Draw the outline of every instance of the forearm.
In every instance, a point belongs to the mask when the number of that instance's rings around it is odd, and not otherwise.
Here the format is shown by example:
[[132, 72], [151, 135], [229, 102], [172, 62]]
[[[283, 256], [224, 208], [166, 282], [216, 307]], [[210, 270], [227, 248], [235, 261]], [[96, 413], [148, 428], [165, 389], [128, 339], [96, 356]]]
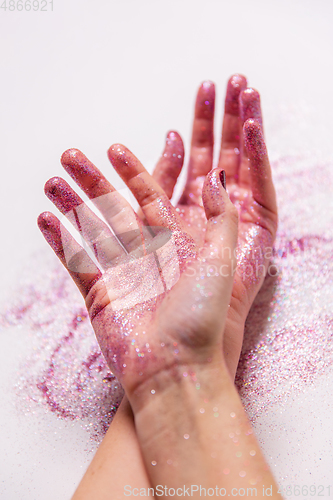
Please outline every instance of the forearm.
[[[200, 497], [200, 488], [226, 489], [226, 493], [237, 497], [233, 488], [256, 488], [258, 498], [263, 497], [263, 484], [267, 488], [272, 486], [272, 498], [280, 498], [275, 481], [264, 459], [243, 408], [236, 390], [225, 366], [221, 364], [203, 370], [191, 367], [185, 368], [187, 376], [181, 375], [175, 378], [165, 373], [150, 383], [153, 387], [141, 387], [140, 391], [155, 391], [147, 404], [134, 411], [137, 434], [150, 479], [154, 487], [161, 485], [168, 488], [182, 488], [192, 488], [193, 497]], [[169, 378], [169, 389], [165, 387]]]
[[134, 488], [143, 488], [147, 490], [150, 485], [139, 446], [135, 430], [132, 410], [125, 396], [110, 427], [78, 487], [71, 500], [117, 500], [124, 499], [124, 489], [127, 484]]

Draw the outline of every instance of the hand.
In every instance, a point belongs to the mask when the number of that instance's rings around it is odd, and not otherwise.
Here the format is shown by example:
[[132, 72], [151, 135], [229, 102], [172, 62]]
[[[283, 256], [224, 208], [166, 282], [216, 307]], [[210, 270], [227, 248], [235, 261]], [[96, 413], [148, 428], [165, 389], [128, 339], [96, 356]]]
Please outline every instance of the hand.
[[[113, 165], [137, 199], [154, 234], [138, 218], [125, 200], [109, 185], [94, 198], [95, 203], [117, 236], [90, 210], [63, 179], [53, 178], [46, 185], [45, 189], [48, 196], [75, 226], [95, 253], [103, 273], [52, 214], [44, 213], [39, 218], [39, 227], [76, 282], [84, 296], [95, 333], [107, 362], [122, 384], [128, 395], [132, 394], [140, 384], [164, 372], [178, 377], [188, 367], [199, 366], [222, 361], [222, 336], [232, 288], [237, 232], [237, 212], [221, 183], [219, 168], [210, 172], [204, 184], [202, 198], [207, 220], [204, 240], [199, 247], [188, 233], [182, 220], [164, 192], [129, 150], [116, 144], [109, 149], [109, 157]], [[80, 152], [71, 150], [63, 156], [63, 163], [69, 164], [84, 178], [84, 165], [90, 168], [90, 182], [93, 178], [91, 172], [94, 168]], [[203, 267], [207, 270], [206, 274], [200, 275]], [[209, 272], [211, 266], [216, 270]]]
[[[188, 181], [181, 200], [177, 207], [178, 213], [184, 222], [187, 231], [200, 246], [204, 239], [204, 229], [201, 225], [205, 218], [200, 191], [204, 178], [205, 169], [210, 170], [212, 163], [213, 145], [214, 89], [211, 84], [204, 84], [199, 90], [196, 107]], [[253, 117], [261, 119], [259, 97], [255, 91], [248, 91], [248, 100], [242, 103], [243, 114], [240, 118], [238, 99], [240, 92], [247, 86], [244, 77], [233, 76], [229, 81], [226, 102], [220, 163], [223, 159], [223, 166], [229, 174], [228, 190], [234, 201], [244, 200], [237, 189], [236, 175], [242, 158], [243, 166], [247, 156], [243, 147], [242, 126], [245, 119]], [[243, 332], [243, 324], [249, 307], [256, 293], [256, 288], [261, 288], [258, 283], [248, 287], [249, 292], [242, 294], [237, 305], [237, 287], [234, 286], [233, 295], [228, 313], [227, 325], [224, 331], [224, 349], [226, 350], [228, 367], [233, 375], [236, 371]], [[112, 191], [112, 187], [102, 175], [82, 154], [74, 149], [65, 153], [62, 158], [63, 166], [90, 198], [103, 210], [102, 198]], [[171, 198], [174, 186], [183, 163], [184, 151], [182, 141], [177, 133], [171, 132], [168, 136], [165, 150], [154, 172], [153, 176], [163, 187], [167, 195]], [[92, 267], [91, 272], [79, 275], [74, 270], [70, 271], [84, 295], [99, 277]], [[133, 424], [130, 417], [122, 433], [122, 445], [127, 444], [132, 450], [137, 448]], [[107, 255], [109, 246], [106, 235], [104, 251], [99, 242], [99, 257], [106, 262], [111, 256], [117, 261], [117, 255]], [[63, 261], [66, 257], [62, 248], [50, 234], [44, 233]], [[137, 471], [135, 475], [144, 484], [148, 484], [143, 465], [139, 466], [141, 473]], [[75, 200], [70, 198], [67, 206], [57, 203], [62, 212], [69, 212]], [[109, 447], [103, 448], [107, 450], [107, 462], [103, 459], [104, 464], [110, 462], [111, 470], [115, 470], [116, 465], [110, 456]], [[131, 251], [136, 246], [135, 237], [131, 244], [130, 240], [121, 242]], [[131, 212], [130, 206], [122, 209], [122, 218]], [[87, 475], [81, 486], [86, 490], [86, 483], [92, 482]], [[116, 233], [121, 232], [121, 228], [117, 228], [117, 221], [114, 217], [113, 224]], [[251, 167], [256, 167], [257, 163], [255, 155], [252, 155]], [[47, 183], [46, 190], [52, 199], [51, 184]], [[203, 104], [207, 100], [211, 108], [205, 112]], [[250, 135], [249, 140], [250, 146], [257, 135]], [[141, 464], [140, 452], [138, 450], [136, 461]], [[207, 99], [206, 93], [213, 97], [213, 103]], [[82, 200], [76, 198], [76, 206], [81, 205]], [[108, 432], [107, 440], [111, 439], [114, 433]], [[100, 482], [93, 480], [92, 484], [95, 488]], [[236, 189], [230, 191], [230, 180]], [[127, 437], [132, 429], [133, 439]], [[117, 414], [117, 424], [122, 421], [122, 415], [119, 419]], [[137, 218], [131, 223], [136, 228]], [[90, 239], [94, 240], [94, 235], [90, 233]], [[274, 238], [275, 232], [273, 227], [272, 235]], [[125, 401], [122, 406], [128, 408]], [[243, 155], [236, 154], [241, 150]], [[203, 170], [200, 176], [200, 165]], [[94, 478], [101, 476], [95, 473]], [[262, 167], [259, 160], [258, 168]], [[56, 191], [53, 198], [57, 199]], [[238, 148], [235, 152], [234, 145]], [[199, 168], [195, 169], [196, 164]]]
[[[227, 189], [231, 200], [239, 210], [238, 241], [238, 262], [224, 336], [223, 349], [230, 374], [234, 377], [239, 359], [243, 338], [244, 324], [249, 310], [262, 284], [268, 268], [277, 227], [277, 209], [274, 186], [262, 131], [262, 119], [259, 93], [255, 90], [247, 87], [246, 77], [235, 75], [230, 78], [227, 88], [218, 169], [225, 169], [227, 180]], [[202, 186], [206, 175], [213, 167], [214, 139], [214, 114], [215, 92], [214, 83], [204, 82], [199, 89], [196, 102], [188, 174], [184, 191], [177, 206], [179, 213], [195, 241], [200, 245], [204, 236], [205, 229], [202, 199]], [[152, 175], [171, 198], [181, 167], [184, 151], [180, 136], [172, 131], [167, 140], [166, 148]]]

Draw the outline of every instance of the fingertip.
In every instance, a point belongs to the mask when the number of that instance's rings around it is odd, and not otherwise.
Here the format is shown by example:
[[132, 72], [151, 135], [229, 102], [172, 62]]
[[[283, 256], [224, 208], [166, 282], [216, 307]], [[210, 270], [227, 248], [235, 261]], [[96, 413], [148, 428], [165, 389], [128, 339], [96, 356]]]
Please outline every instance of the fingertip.
[[44, 188], [44, 193], [49, 197], [56, 195], [57, 192], [62, 183], [65, 183], [64, 179], [61, 178], [57, 176], [51, 178], [45, 183]]
[[108, 150], [108, 156], [111, 162], [112, 161], [124, 161], [125, 157], [125, 155], [128, 151], [126, 147], [121, 144], [117, 143], [112, 145], [111, 145], [109, 149]]
[[223, 203], [228, 197], [226, 190], [222, 183], [221, 178], [222, 173], [224, 170], [217, 168], [211, 170], [207, 175], [204, 182], [202, 193], [202, 199], [206, 214], [207, 219], [219, 215], [223, 212]]
[[247, 150], [250, 155], [256, 158], [261, 159], [266, 155], [266, 147], [264, 139], [261, 128], [260, 122], [256, 119], [250, 117], [244, 124], [243, 128], [245, 145]]
[[262, 116], [261, 109], [260, 94], [256, 89], [252, 88], [247, 88], [241, 92], [239, 100], [240, 104], [240, 115], [243, 122], [244, 122], [250, 118], [253, 118], [257, 120], [262, 124]]
[[247, 83], [246, 77], [240, 74], [236, 73], [230, 77], [228, 81], [226, 94], [225, 105], [225, 112], [236, 116], [239, 112], [239, 97], [241, 92], [246, 89]]
[[244, 89], [240, 94], [242, 102], [247, 103], [255, 100], [260, 101], [260, 96], [259, 92], [255, 89], [251, 87]]
[[237, 240], [238, 210], [230, 200], [228, 195], [221, 182], [221, 177], [222, 169], [218, 168], [213, 170], [206, 176], [203, 192], [203, 202], [207, 220], [206, 243], [212, 243], [218, 247], [227, 248], [229, 244], [232, 250], [236, 247]]
[[178, 159], [183, 159], [184, 155], [184, 145], [181, 137], [179, 133], [175, 131], [170, 131], [167, 135], [166, 141], [166, 145], [165, 150], [172, 150]]
[[60, 177], [53, 177], [47, 181], [44, 187], [44, 191], [46, 195], [64, 215], [69, 212], [75, 208], [83, 204], [83, 200], [79, 196], [70, 186], [65, 180]]
[[108, 157], [114, 168], [117, 169], [121, 167], [125, 164], [128, 163], [127, 157], [127, 153], [128, 151], [126, 147], [121, 144], [116, 143], [116, 144], [111, 145], [109, 149], [108, 150]]
[[63, 167], [65, 168], [69, 166], [70, 166], [77, 161], [78, 157], [83, 156], [84, 156], [82, 152], [79, 150], [74, 148], [70, 148], [65, 151], [62, 155], [60, 161]]
[[247, 80], [245, 76], [241, 74], [237, 73], [235, 73], [229, 78], [228, 82], [228, 86], [230, 89], [230, 91], [239, 94], [244, 89], [246, 88], [247, 84]]
[[246, 132], [248, 132], [261, 129], [261, 127], [260, 123], [257, 119], [253, 118], [250, 118], [246, 120], [243, 126], [243, 130]]
[[215, 93], [215, 83], [210, 80], [205, 80], [201, 83], [200, 87], [206, 94], [210, 94]]
[[171, 130], [167, 133], [166, 140], [173, 141], [177, 141], [182, 140], [180, 135], [177, 131]]
[[145, 171], [145, 170], [141, 163], [131, 151], [123, 145], [118, 143], [111, 146], [108, 151], [108, 156], [111, 163], [115, 169], [125, 182], [129, 180], [133, 177]]
[[55, 215], [48, 211], [45, 211], [40, 214], [37, 219], [37, 223], [40, 230], [44, 233], [52, 228], [55, 224], [58, 219], [55, 216]]
[[200, 118], [210, 119], [214, 116], [215, 100], [215, 84], [211, 81], [207, 80], [208, 81], [203, 81], [198, 90], [196, 101], [195, 112], [195, 117]]

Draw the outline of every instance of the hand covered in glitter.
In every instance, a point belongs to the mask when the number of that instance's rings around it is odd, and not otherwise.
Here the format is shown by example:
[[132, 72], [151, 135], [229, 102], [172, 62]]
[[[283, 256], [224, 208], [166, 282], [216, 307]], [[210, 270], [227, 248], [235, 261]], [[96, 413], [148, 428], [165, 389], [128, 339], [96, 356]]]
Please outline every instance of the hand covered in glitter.
[[[242, 344], [245, 319], [252, 304], [263, 282], [268, 269], [277, 227], [277, 209], [274, 186], [262, 130], [262, 119], [259, 93], [255, 90], [247, 87], [245, 76], [235, 75], [229, 79], [226, 96], [218, 168], [226, 170], [227, 188], [231, 200], [239, 210], [238, 243], [237, 255], [238, 261], [224, 338], [224, 352], [230, 373], [234, 376], [236, 371]], [[212, 82], [204, 82], [199, 89], [197, 96], [187, 180], [183, 193], [177, 206], [177, 211], [197, 244], [201, 246], [205, 233], [205, 213], [202, 201], [202, 187], [206, 176], [213, 166], [215, 86]], [[183, 142], [177, 133], [171, 132], [168, 136], [165, 150], [152, 175], [171, 198], [181, 168], [184, 154]]]
[[226, 317], [232, 291], [238, 218], [236, 209], [229, 199], [221, 180], [221, 169], [212, 170], [206, 177], [202, 191], [202, 203], [206, 214], [205, 233], [199, 244], [194, 241], [179, 212], [172, 206], [167, 195], [129, 150], [119, 144], [109, 148], [109, 157], [114, 167], [137, 199], [149, 226], [145, 226], [126, 201], [87, 159], [83, 154], [76, 150], [64, 152], [62, 163], [97, 206], [107, 223], [98, 218], [62, 178], [52, 178], [45, 185], [46, 194], [77, 229], [93, 253], [93, 258], [81, 247], [53, 214], [46, 212], [40, 215], [38, 223], [45, 237], [69, 272], [85, 298], [92, 324], [103, 353], [110, 367], [122, 383], [127, 393], [131, 394], [142, 381], [147, 381], [159, 373], [181, 370], [185, 366], [204, 366], [215, 361], [222, 362], [222, 343]]

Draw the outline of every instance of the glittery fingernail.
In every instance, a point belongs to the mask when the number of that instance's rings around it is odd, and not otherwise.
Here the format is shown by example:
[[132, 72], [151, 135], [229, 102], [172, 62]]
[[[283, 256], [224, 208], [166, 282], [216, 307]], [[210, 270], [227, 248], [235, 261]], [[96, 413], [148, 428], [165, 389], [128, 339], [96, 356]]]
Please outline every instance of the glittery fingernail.
[[226, 190], [226, 175], [225, 170], [221, 170], [219, 174], [221, 183], [224, 189]]

